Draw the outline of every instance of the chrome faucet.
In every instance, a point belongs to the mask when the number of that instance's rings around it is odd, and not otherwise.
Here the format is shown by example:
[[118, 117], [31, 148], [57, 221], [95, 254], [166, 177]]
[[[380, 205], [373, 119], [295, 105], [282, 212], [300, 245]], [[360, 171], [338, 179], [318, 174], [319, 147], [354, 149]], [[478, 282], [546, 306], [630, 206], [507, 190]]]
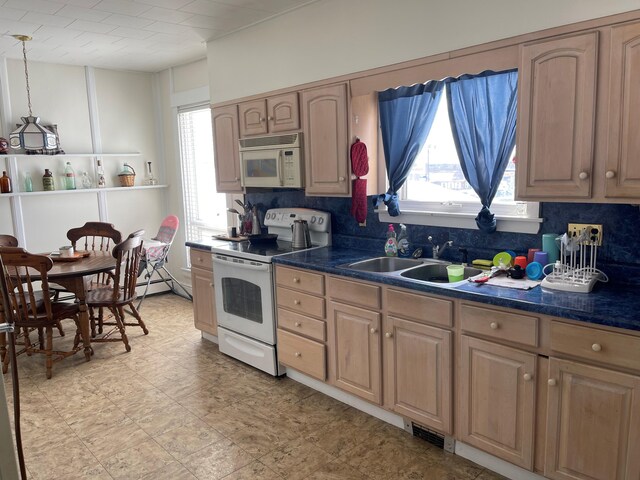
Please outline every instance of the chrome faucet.
[[439, 259], [440, 257], [446, 249], [447, 247], [451, 247], [453, 245], [453, 241], [450, 240], [445, 242], [442, 246], [438, 246], [433, 240], [433, 238], [430, 234], [427, 239], [432, 245], [432, 257], [435, 259]]

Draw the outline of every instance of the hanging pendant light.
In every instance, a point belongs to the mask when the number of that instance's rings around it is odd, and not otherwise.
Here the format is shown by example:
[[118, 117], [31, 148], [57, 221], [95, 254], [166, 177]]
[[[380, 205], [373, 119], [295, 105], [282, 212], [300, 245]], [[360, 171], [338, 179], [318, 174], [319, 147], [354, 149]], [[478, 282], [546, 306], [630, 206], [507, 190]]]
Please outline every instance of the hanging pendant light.
[[54, 149], [58, 146], [55, 134], [41, 125], [39, 117], [33, 116], [32, 112], [30, 92], [29, 77], [27, 65], [26, 48], [25, 42], [30, 41], [32, 37], [25, 35], [13, 35], [13, 37], [22, 42], [27, 95], [29, 114], [27, 117], [21, 117], [23, 124], [10, 134], [10, 148], [17, 149], [35, 150], [40, 149]]

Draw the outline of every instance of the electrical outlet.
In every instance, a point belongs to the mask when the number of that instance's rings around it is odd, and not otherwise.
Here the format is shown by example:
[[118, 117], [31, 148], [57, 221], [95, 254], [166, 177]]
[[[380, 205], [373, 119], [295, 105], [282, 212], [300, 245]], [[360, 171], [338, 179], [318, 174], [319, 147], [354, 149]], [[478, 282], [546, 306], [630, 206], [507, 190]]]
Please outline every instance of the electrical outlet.
[[602, 245], [602, 240], [603, 228], [601, 224], [585, 224], [569, 223], [568, 226], [567, 232], [570, 237], [579, 236], [585, 229], [587, 232], [588, 238], [589, 239], [582, 243], [590, 243], [595, 235], [598, 247]]

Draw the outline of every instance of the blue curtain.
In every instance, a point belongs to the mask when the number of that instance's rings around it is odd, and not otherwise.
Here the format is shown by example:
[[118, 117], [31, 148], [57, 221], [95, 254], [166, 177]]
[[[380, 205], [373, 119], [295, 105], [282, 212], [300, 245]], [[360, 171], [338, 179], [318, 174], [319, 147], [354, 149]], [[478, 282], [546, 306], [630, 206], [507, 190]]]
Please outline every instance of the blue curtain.
[[387, 192], [378, 196], [374, 202], [376, 207], [383, 201], [392, 217], [400, 215], [397, 191], [401, 188], [417, 155], [422, 148], [431, 128], [444, 85], [444, 81], [432, 81], [425, 84], [389, 89], [379, 93], [379, 111], [383, 144], [389, 187]]
[[496, 221], [489, 208], [496, 194], [515, 144], [517, 99], [517, 71], [496, 72], [484, 72], [478, 75], [467, 75], [454, 79], [448, 79], [447, 98], [452, 134], [465, 178], [480, 198], [483, 207], [475, 220], [481, 232], [493, 233], [496, 229]]

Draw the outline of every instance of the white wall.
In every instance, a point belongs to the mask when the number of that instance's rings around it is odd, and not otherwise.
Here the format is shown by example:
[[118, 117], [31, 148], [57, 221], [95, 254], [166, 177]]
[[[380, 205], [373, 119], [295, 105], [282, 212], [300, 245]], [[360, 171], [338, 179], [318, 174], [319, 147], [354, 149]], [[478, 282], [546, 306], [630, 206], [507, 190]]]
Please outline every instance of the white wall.
[[493, 0], [476, 1], [464, 0], [323, 0], [207, 44], [211, 99], [215, 103], [418, 58], [521, 34], [640, 8], [638, 0], [619, 0], [612, 2], [597, 0], [539, 0], [535, 1]]
[[[148, 160], [158, 163], [164, 162], [158, 144], [158, 129], [155, 121], [154, 74], [93, 69], [99, 128], [104, 153], [141, 152], [141, 157], [115, 157], [103, 159], [109, 185], [118, 185], [117, 176], [125, 160], [133, 165], [137, 172], [136, 185], [141, 185], [144, 177], [144, 162]], [[33, 113], [41, 117], [43, 124], [57, 123], [62, 147], [67, 153], [93, 153], [92, 140], [89, 118], [89, 98], [85, 69], [81, 67], [37, 62], [29, 62], [29, 70]], [[67, 244], [66, 233], [70, 228], [82, 225], [87, 221], [99, 221], [97, 193], [78, 192], [70, 194], [37, 195], [0, 199], [0, 233], [16, 234], [12, 227], [11, 202], [20, 204], [27, 248], [32, 251], [46, 251]], [[123, 190], [107, 194], [107, 219], [127, 236], [131, 231], [144, 228], [150, 237], [155, 234], [168, 209], [161, 190], [132, 192]], [[0, 97], [4, 111], [10, 110], [10, 116], [0, 134], [8, 135], [20, 118], [28, 114], [23, 65], [22, 61], [6, 60], [6, 73], [8, 93]], [[42, 190], [41, 178], [45, 168], [53, 170], [59, 188], [65, 161], [70, 161], [76, 172], [78, 185], [80, 172], [87, 170], [93, 175], [92, 158], [37, 158], [18, 159], [18, 169], [31, 171], [35, 190]], [[14, 190], [22, 189], [23, 177], [13, 178]], [[6, 167], [5, 160], [0, 158], [0, 166]]]

